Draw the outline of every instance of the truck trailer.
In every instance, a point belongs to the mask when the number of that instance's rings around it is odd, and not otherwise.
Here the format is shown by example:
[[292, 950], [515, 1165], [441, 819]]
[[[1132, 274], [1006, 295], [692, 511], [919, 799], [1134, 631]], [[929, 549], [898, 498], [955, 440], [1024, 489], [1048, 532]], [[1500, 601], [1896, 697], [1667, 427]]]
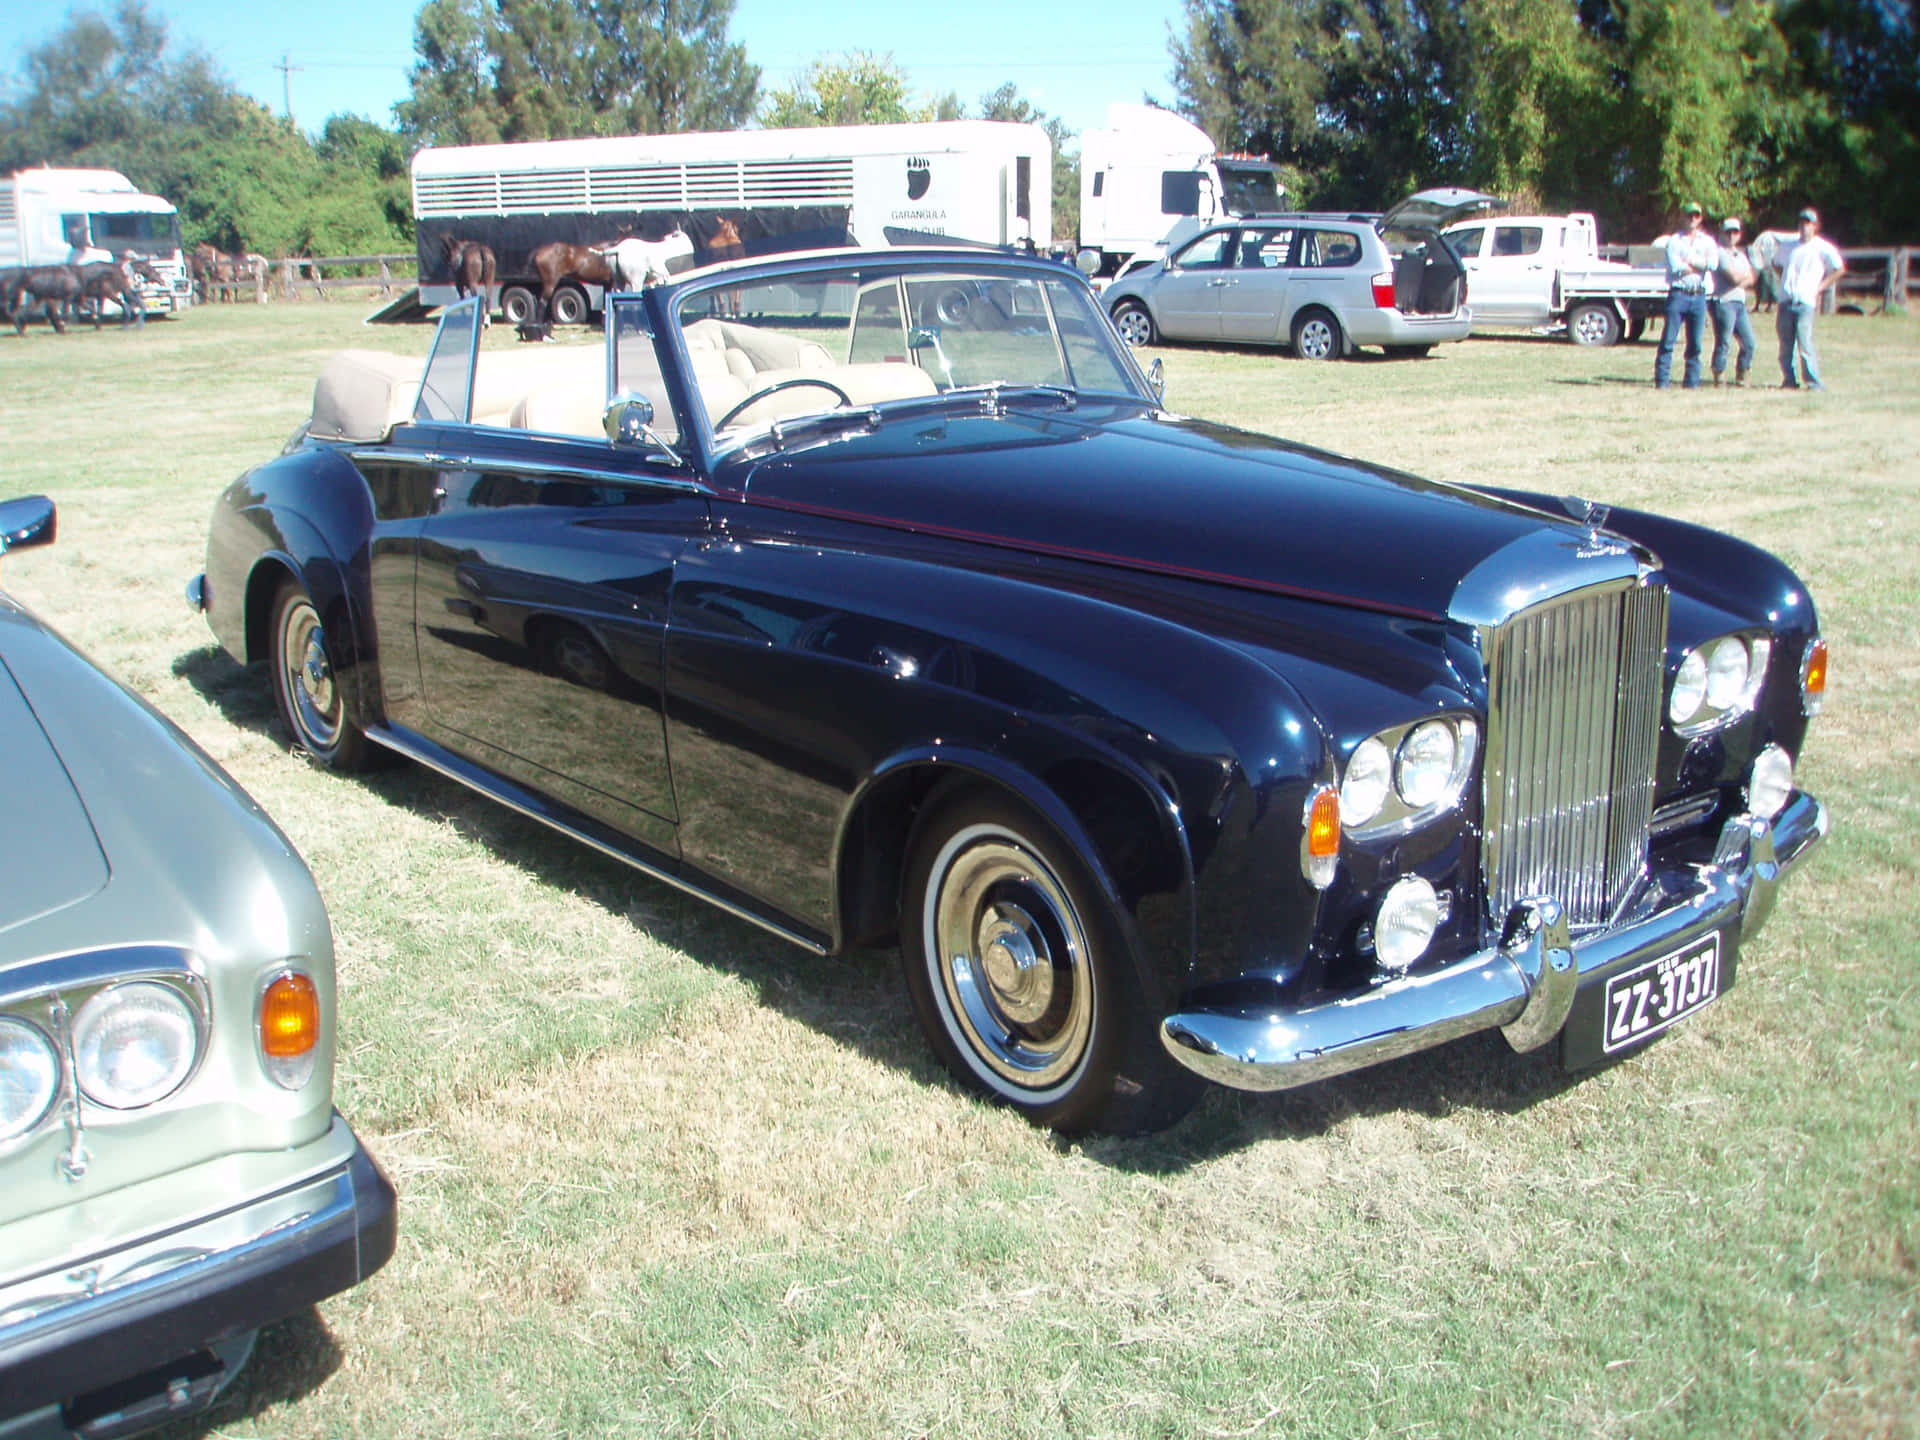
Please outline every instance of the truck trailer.
[[[627, 236], [659, 242], [678, 228], [692, 241], [685, 264], [830, 246], [961, 242], [1045, 249], [1051, 240], [1051, 142], [1041, 125], [971, 121], [632, 136], [422, 149], [411, 164], [422, 305], [449, 305], [457, 296], [448, 265], [448, 240], [482, 242], [494, 251], [500, 312], [512, 324], [534, 318], [539, 289], [530, 254], [551, 241], [602, 247]], [[585, 320], [601, 308], [601, 287], [573, 280], [553, 292], [551, 318], [563, 324]], [[715, 240], [728, 231], [739, 236], [738, 251], [716, 251]]]
[[191, 303], [191, 283], [184, 260], [177, 209], [164, 198], [143, 193], [125, 176], [112, 170], [41, 167], [19, 171], [0, 182], [0, 271], [49, 265], [77, 264], [131, 254], [147, 260], [162, 279], [142, 282], [142, 299], [149, 313], [170, 313]]

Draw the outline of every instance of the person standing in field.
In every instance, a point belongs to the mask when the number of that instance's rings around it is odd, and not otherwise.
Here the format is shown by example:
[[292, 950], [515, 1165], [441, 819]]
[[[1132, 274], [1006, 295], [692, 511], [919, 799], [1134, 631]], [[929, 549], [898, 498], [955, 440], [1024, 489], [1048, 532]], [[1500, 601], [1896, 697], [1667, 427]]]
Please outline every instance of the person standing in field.
[[1722, 385], [1730, 350], [1737, 340], [1734, 385], [1745, 386], [1757, 346], [1748, 311], [1749, 289], [1756, 275], [1742, 244], [1743, 228], [1741, 219], [1729, 216], [1723, 221], [1719, 250], [1719, 266], [1714, 275], [1710, 315], [1714, 336], [1711, 370], [1715, 386]]
[[[1810, 207], [1799, 213], [1798, 239], [1778, 249], [1773, 264], [1780, 277], [1776, 330], [1780, 344], [1779, 357], [1783, 377], [1782, 388], [1824, 390], [1814, 342], [1814, 321], [1822, 295], [1835, 286], [1846, 265], [1837, 248], [1819, 234], [1819, 215]], [[1800, 375], [1796, 379], [1796, 358]]]
[[1702, 228], [1703, 211], [1698, 203], [1689, 201], [1682, 206], [1684, 229], [1667, 240], [1665, 247], [1666, 266], [1669, 288], [1662, 335], [1655, 358], [1655, 387], [1670, 388], [1673, 351], [1683, 328], [1686, 336], [1684, 386], [1692, 390], [1701, 384], [1701, 344], [1711, 275], [1719, 263], [1718, 246]]

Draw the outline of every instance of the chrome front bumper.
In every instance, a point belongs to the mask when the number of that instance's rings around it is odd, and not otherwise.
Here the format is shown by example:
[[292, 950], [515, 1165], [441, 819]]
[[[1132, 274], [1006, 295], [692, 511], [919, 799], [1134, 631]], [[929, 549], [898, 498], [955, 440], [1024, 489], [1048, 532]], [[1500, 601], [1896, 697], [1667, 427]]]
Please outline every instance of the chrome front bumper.
[[1305, 1085], [1429, 1048], [1497, 1026], [1517, 1051], [1537, 1049], [1560, 1034], [1581, 990], [1717, 930], [1735, 947], [1755, 934], [1771, 912], [1782, 875], [1829, 832], [1829, 816], [1820, 802], [1801, 792], [1773, 822], [1744, 815], [1725, 824], [1712, 863], [1649, 878], [1623, 916], [1607, 929], [1573, 938], [1556, 898], [1535, 896], [1512, 907], [1501, 943], [1437, 971], [1391, 980], [1363, 993], [1296, 1010], [1179, 1012], [1162, 1021], [1161, 1040], [1175, 1060], [1210, 1080], [1238, 1089], [1266, 1091]]

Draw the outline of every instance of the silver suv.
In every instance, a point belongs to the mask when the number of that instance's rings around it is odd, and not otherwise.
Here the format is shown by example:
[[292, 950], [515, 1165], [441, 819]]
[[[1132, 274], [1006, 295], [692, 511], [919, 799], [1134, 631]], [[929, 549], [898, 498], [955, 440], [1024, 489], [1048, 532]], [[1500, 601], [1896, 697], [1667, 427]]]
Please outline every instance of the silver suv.
[[1452, 187], [1420, 192], [1385, 214], [1299, 212], [1238, 218], [1171, 242], [1168, 257], [1131, 272], [1107, 287], [1103, 300], [1123, 338], [1136, 347], [1164, 339], [1286, 345], [1301, 359], [1337, 359], [1364, 345], [1382, 346], [1390, 356], [1424, 356], [1434, 344], [1465, 339], [1470, 329], [1465, 267], [1439, 232], [1447, 224], [1500, 206], [1500, 201], [1477, 192]]

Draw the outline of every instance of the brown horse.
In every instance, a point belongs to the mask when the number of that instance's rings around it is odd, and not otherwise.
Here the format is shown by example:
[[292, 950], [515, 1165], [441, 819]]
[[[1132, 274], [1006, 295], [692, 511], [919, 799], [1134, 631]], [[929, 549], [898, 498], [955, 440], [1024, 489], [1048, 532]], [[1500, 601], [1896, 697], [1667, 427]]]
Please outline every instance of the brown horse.
[[265, 257], [251, 252], [222, 252], [209, 243], [203, 242], [194, 247], [188, 258], [189, 272], [193, 279], [197, 298], [203, 302], [216, 298], [224, 301], [237, 299], [238, 286], [251, 280], [258, 292], [264, 289], [267, 262]]
[[28, 311], [34, 303], [39, 303], [56, 333], [65, 334], [63, 314], [81, 294], [81, 276], [75, 267], [65, 264], [24, 268], [14, 272], [7, 284], [3, 298], [6, 312], [12, 317], [17, 333], [23, 335]]
[[[709, 263], [717, 263], [744, 258], [745, 248], [738, 228], [730, 218], [722, 217], [707, 248]], [[715, 292], [712, 303], [715, 313], [729, 317], [738, 317], [741, 304], [741, 292], [735, 289]]]
[[477, 293], [482, 297], [483, 324], [493, 308], [496, 276], [496, 258], [493, 250], [482, 242], [459, 239], [449, 235], [441, 237], [449, 269], [459, 300]]
[[533, 250], [529, 260], [540, 281], [539, 307], [535, 319], [544, 324], [550, 319], [552, 298], [558, 286], [570, 280], [593, 284], [606, 289], [616, 288], [616, 278], [610, 258], [606, 253], [588, 246], [562, 242], [551, 242]]
[[80, 282], [79, 299], [92, 302], [93, 329], [99, 330], [105, 304], [111, 300], [121, 306], [121, 328], [146, 323], [145, 305], [139, 282], [142, 277], [157, 281], [161, 278], [146, 261], [123, 254], [114, 261], [90, 263], [76, 267]]

